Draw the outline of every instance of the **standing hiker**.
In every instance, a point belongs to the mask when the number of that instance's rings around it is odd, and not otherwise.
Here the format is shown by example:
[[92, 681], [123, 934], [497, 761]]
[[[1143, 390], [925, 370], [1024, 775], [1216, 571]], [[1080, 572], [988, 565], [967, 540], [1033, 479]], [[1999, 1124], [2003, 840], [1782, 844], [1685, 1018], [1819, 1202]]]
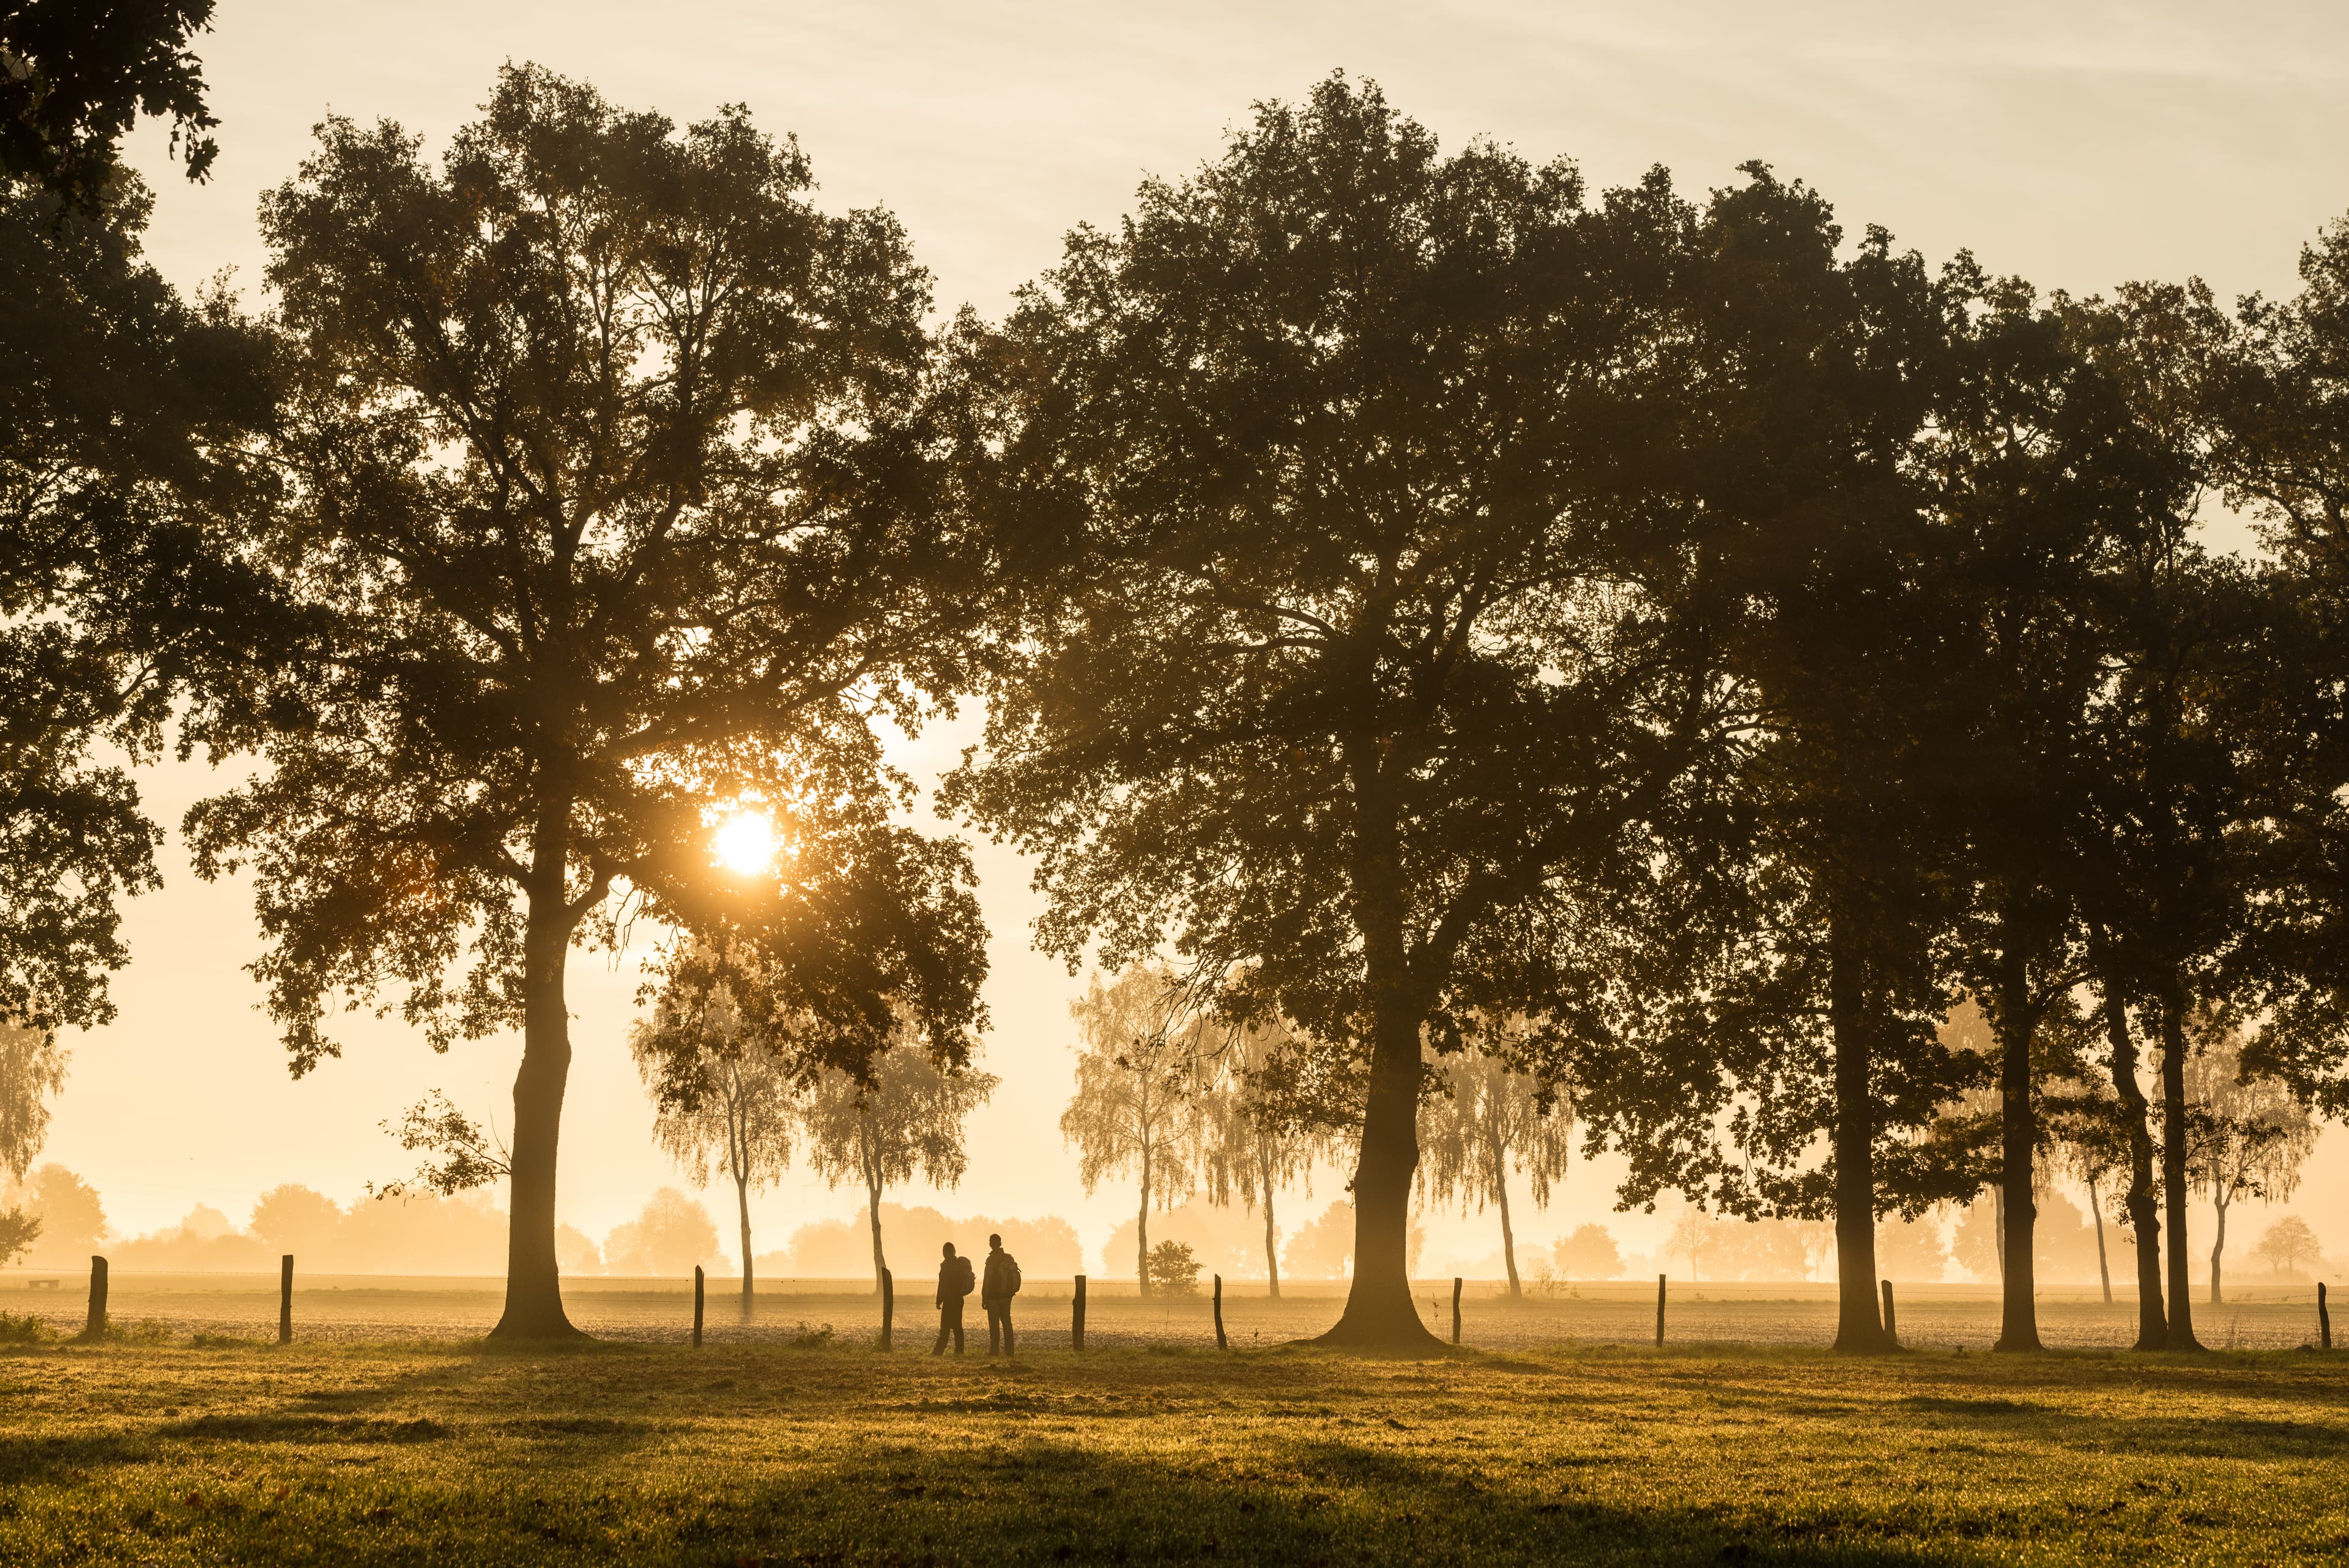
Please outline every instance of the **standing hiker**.
[[939, 1271], [936, 1301], [940, 1313], [940, 1326], [933, 1355], [942, 1355], [951, 1335], [957, 1355], [964, 1354], [963, 1300], [974, 1288], [973, 1270], [968, 1260], [957, 1256], [953, 1243], [943, 1244], [943, 1261]]
[[986, 1262], [981, 1295], [989, 1330], [989, 1355], [1014, 1355], [1014, 1334], [1010, 1314], [1011, 1299], [1020, 1290], [1021, 1275], [1015, 1259], [1004, 1250], [1000, 1234], [991, 1234], [988, 1239], [990, 1251]]

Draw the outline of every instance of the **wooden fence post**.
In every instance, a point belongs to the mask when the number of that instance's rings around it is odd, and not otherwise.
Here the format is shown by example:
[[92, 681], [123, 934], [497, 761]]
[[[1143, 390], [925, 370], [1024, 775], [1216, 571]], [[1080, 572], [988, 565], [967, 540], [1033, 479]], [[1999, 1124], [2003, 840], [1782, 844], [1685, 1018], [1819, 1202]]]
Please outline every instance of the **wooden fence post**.
[[108, 1324], [108, 1262], [104, 1257], [93, 1254], [87, 1320], [82, 1337], [94, 1340], [104, 1336]]
[[2325, 1283], [2320, 1281], [2317, 1284], [2317, 1303], [2321, 1347], [2328, 1351], [2333, 1347]]
[[1087, 1289], [1087, 1276], [1081, 1274], [1074, 1277], [1071, 1326], [1072, 1350], [1081, 1352], [1084, 1347]]
[[1667, 1282], [1667, 1275], [1660, 1273], [1658, 1277], [1656, 1316], [1655, 1343], [1658, 1348], [1661, 1348], [1665, 1341], [1665, 1318]]
[[884, 1268], [881, 1277], [882, 1314], [880, 1340], [880, 1349], [885, 1352], [893, 1349], [894, 1291], [894, 1276], [892, 1271]]
[[278, 1344], [290, 1344], [292, 1337], [292, 1295], [295, 1262], [294, 1254], [285, 1254], [281, 1256], [281, 1293]]
[[1463, 1282], [1462, 1277], [1455, 1276], [1454, 1280], [1454, 1289], [1452, 1294], [1452, 1331], [1451, 1343], [1455, 1345], [1461, 1343], [1462, 1318], [1461, 1314]]
[[1883, 1316], [1883, 1327], [1887, 1340], [1896, 1346], [1899, 1343], [1895, 1315], [1893, 1282], [1887, 1279], [1880, 1282]]
[[1219, 1273], [1213, 1276], [1213, 1310], [1216, 1343], [1218, 1350], [1228, 1349], [1222, 1312], [1222, 1300], [1223, 1289], [1221, 1277]]

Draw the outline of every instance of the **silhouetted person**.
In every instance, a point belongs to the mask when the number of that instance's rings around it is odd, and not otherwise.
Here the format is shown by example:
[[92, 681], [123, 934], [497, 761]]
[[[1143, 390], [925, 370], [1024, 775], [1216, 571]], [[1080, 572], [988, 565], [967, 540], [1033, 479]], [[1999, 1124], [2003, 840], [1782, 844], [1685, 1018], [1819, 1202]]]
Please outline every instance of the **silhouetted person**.
[[999, 1233], [988, 1236], [989, 1251], [985, 1265], [981, 1295], [989, 1330], [989, 1354], [1014, 1355], [1014, 1334], [1010, 1314], [1011, 1299], [1020, 1290], [1021, 1275], [1015, 1259], [1004, 1250]]
[[957, 1256], [955, 1246], [949, 1241], [943, 1246], [943, 1261], [939, 1271], [936, 1300], [940, 1313], [940, 1327], [933, 1355], [943, 1354], [950, 1335], [957, 1354], [964, 1354], [963, 1300], [974, 1288], [973, 1272], [969, 1260]]

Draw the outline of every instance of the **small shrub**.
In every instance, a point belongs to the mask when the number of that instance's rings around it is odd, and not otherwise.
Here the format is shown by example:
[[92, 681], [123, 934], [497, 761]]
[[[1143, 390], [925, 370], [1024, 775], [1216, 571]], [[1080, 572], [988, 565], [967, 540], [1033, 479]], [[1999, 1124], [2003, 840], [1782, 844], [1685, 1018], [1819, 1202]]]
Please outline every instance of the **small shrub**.
[[100, 1335], [105, 1342], [138, 1345], [159, 1345], [171, 1344], [172, 1336], [170, 1325], [159, 1320], [144, 1319], [132, 1323], [109, 1321]]
[[1196, 1295], [1201, 1267], [1189, 1244], [1165, 1241], [1152, 1248], [1147, 1260], [1151, 1286], [1159, 1293], [1179, 1295]]
[[834, 1336], [834, 1328], [829, 1324], [812, 1328], [802, 1322], [796, 1326], [796, 1332], [783, 1343], [790, 1348], [820, 1348], [831, 1345]]
[[56, 1341], [60, 1336], [44, 1319], [30, 1314], [18, 1315], [0, 1310], [0, 1345], [23, 1345], [45, 1344]]

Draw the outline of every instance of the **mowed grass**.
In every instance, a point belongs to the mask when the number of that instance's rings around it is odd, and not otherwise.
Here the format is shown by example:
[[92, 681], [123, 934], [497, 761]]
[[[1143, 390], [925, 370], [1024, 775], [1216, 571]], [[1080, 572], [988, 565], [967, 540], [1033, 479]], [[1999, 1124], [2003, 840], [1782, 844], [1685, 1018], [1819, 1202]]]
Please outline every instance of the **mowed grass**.
[[131, 1341], [90, 1346], [40, 1343], [0, 1351], [0, 1563], [1247, 1563], [2303, 1562], [2349, 1552], [2349, 1375], [2333, 1356], [2297, 1351], [2185, 1358], [2088, 1353], [2013, 1358], [1936, 1352], [1861, 1361], [1791, 1349], [1586, 1347], [1392, 1360], [1305, 1349], [1038, 1351], [1010, 1364], [827, 1343], [687, 1346], [597, 1344], [545, 1354], [475, 1345], [322, 1345]]

